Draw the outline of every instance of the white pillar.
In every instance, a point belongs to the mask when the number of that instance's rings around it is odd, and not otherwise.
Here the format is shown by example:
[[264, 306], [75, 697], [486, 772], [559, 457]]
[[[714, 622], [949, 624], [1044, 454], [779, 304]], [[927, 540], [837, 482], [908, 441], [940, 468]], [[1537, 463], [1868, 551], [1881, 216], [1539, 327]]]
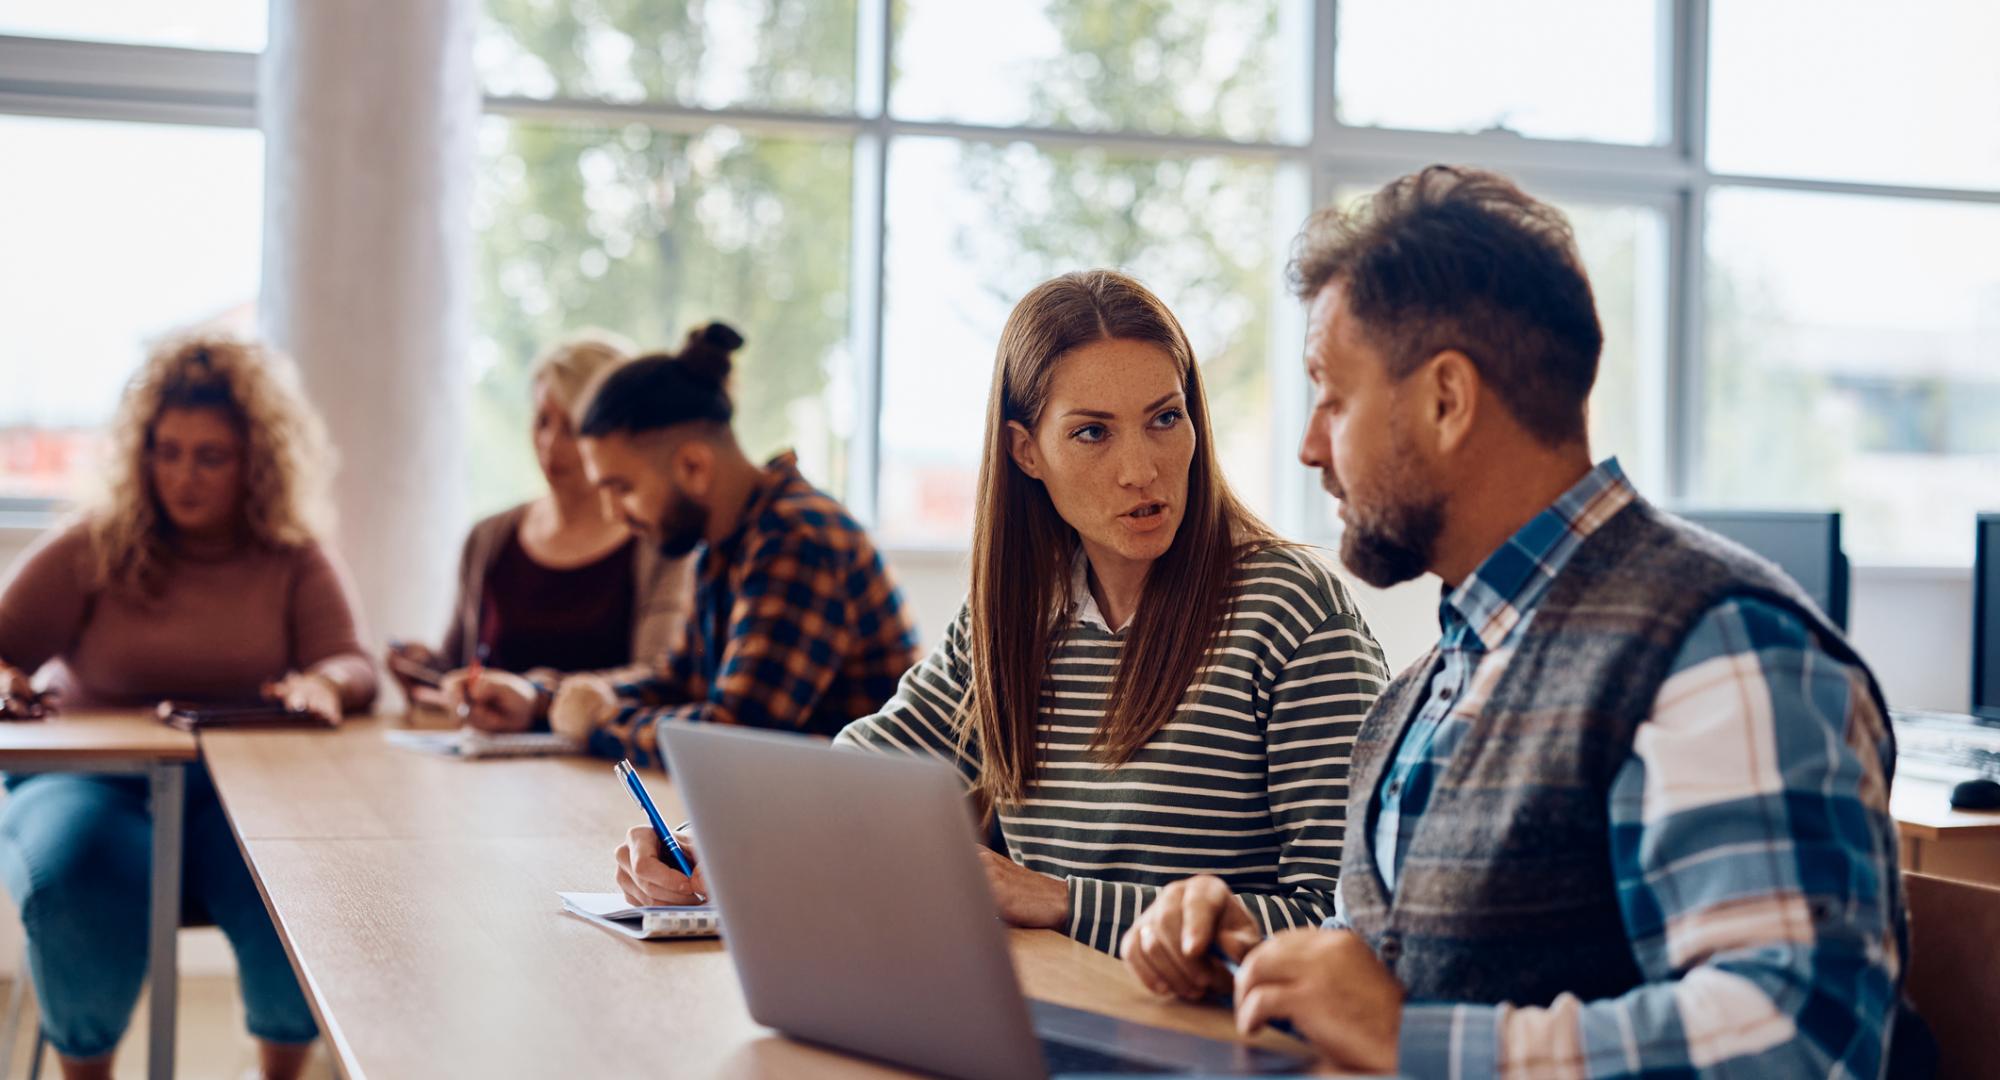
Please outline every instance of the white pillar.
[[477, 0], [271, 0], [268, 43], [261, 66], [260, 107], [266, 150], [265, 230], [260, 318], [267, 337], [298, 359], [307, 391], [327, 422], [342, 463], [333, 489], [339, 518], [337, 548], [355, 575], [370, 636], [435, 637], [446, 620], [462, 520], [467, 460], [464, 443], [473, 245], [468, 212], [480, 101], [471, 55]]

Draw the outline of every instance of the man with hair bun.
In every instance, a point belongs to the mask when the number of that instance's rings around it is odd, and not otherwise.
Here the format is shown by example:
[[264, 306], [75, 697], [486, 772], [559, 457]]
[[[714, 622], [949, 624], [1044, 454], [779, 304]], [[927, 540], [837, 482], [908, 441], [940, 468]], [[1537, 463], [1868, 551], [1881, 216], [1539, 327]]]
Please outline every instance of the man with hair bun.
[[[712, 323], [691, 332], [679, 352], [644, 355], [603, 375], [581, 412], [579, 447], [589, 478], [616, 503], [632, 529], [672, 561], [699, 551], [694, 602], [684, 642], [665, 668], [625, 683], [597, 676], [571, 677], [556, 692], [549, 713], [552, 730], [584, 740], [595, 755], [661, 765], [655, 731], [663, 723], [715, 722], [832, 736], [851, 720], [877, 712], [917, 657], [917, 637], [899, 592], [869, 536], [839, 503], [806, 481], [789, 451], [760, 467], [745, 455], [730, 426], [735, 411], [728, 387], [733, 355], [744, 339], [726, 324]], [[479, 680], [474, 707], [503, 716], [532, 715], [534, 695], [505, 680]]]

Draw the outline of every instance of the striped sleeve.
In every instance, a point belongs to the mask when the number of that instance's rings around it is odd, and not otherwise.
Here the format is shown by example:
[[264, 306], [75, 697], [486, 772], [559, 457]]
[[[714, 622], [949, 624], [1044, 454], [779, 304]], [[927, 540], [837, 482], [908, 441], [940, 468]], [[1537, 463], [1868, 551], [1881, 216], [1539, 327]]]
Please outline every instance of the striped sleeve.
[[[1265, 787], [1278, 849], [1278, 889], [1239, 889], [1235, 891], [1266, 935], [1287, 929], [1315, 927], [1334, 914], [1347, 798], [1348, 761], [1362, 721], [1385, 682], [1386, 665], [1376, 642], [1338, 584], [1328, 576], [1333, 593], [1318, 598], [1308, 610], [1321, 617], [1279, 667], [1270, 687], [1264, 756]], [[1160, 892], [1160, 886], [1073, 876], [1068, 879], [1071, 917], [1067, 929], [1070, 937], [1104, 951], [1115, 951], [1124, 934]]]
[[1337, 609], [1313, 629], [1288, 660], [1273, 688], [1266, 744], [1266, 771], [1271, 814], [1280, 839], [1279, 882], [1286, 890], [1277, 894], [1238, 893], [1267, 934], [1287, 929], [1313, 927], [1334, 914], [1334, 897], [1340, 872], [1347, 804], [1349, 763], [1362, 722], [1386, 683], [1386, 664], [1379, 647], [1355, 610]]
[[896, 692], [879, 713], [853, 721], [836, 736], [833, 745], [869, 751], [931, 756], [953, 765], [970, 785], [976, 781], [979, 771], [977, 745], [960, 737], [959, 712], [970, 690], [966, 657], [969, 645], [969, 609], [962, 607], [940, 643], [924, 660], [904, 674]]
[[1614, 1000], [1581, 1001], [1566, 994], [1547, 1007], [1424, 1004], [1404, 1009], [1399, 1068], [1406, 1075], [1752, 1076], [1762, 1075], [1877, 1076], [1882, 1072], [1900, 979], [1902, 942], [1895, 829], [1887, 808], [1891, 759], [1886, 726], [1862, 672], [1828, 654], [1796, 615], [1761, 601], [1736, 599], [1719, 606], [1693, 630], [1612, 788], [1613, 860], [1634, 955], [1648, 983]]

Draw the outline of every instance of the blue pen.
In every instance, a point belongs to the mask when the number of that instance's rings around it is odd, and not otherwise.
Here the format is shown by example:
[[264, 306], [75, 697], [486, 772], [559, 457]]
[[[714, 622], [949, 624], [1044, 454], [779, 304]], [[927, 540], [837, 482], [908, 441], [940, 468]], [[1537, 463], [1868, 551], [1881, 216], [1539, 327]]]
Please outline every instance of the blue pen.
[[629, 793], [645, 814], [660, 840], [662, 849], [669, 854], [682, 872], [692, 878], [694, 871], [683, 850], [667, 827], [643, 784], [628, 760], [621, 759], [615, 767], [615, 772], [625, 783]]
[[[1228, 955], [1218, 941], [1212, 940], [1209, 947], [1209, 956], [1223, 966], [1233, 979], [1240, 979], [1240, 964]], [[1267, 1026], [1295, 1038], [1303, 1039], [1289, 1021], [1282, 1019], [1273, 1019], [1267, 1022]]]

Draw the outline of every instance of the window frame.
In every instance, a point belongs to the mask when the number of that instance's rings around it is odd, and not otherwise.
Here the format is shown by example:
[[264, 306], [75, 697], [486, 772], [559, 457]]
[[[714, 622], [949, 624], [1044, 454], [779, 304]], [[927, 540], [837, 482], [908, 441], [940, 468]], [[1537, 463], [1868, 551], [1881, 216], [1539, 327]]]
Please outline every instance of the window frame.
[[[1660, 6], [1662, 145], [1638, 146], [1527, 138], [1504, 132], [1450, 133], [1352, 126], [1339, 121], [1334, 106], [1338, 0], [1281, 0], [1281, 18], [1302, 28], [1295, 56], [1309, 100], [1287, 103], [1281, 130], [1299, 137], [1274, 141], [901, 119], [891, 111], [893, 0], [857, 0], [854, 101], [846, 113], [817, 113], [777, 109], [484, 96], [484, 112], [511, 118], [609, 124], [637, 122], [684, 133], [724, 123], [748, 133], [851, 139], [854, 159], [849, 335], [857, 367], [847, 503], [860, 519], [873, 523], [880, 499], [887, 157], [896, 138], [918, 136], [1043, 146], [1088, 145], [1149, 155], [1222, 155], [1273, 160], [1295, 190], [1274, 213], [1325, 205], [1339, 186], [1379, 182], [1436, 161], [1473, 161], [1511, 174], [1531, 190], [1564, 200], [1635, 204], [1663, 212], [1666, 224], [1664, 371], [1646, 374], [1661, 410], [1648, 424], [1660, 461], [1651, 471], [1663, 501], [1689, 500], [1702, 467], [1706, 205], [1714, 187], [1755, 188], [2000, 205], [2000, 191], [1713, 172], [1707, 164], [1709, 0], [1668, 0]], [[0, 35], [0, 113], [230, 127], [257, 127], [257, 54]], [[1296, 353], [1304, 325], [1297, 303], [1274, 304], [1269, 370], [1271, 459], [1296, 480], [1274, 490], [1273, 525], [1312, 541], [1329, 541], [1315, 478], [1292, 462], [1304, 425], [1304, 379]], [[1283, 291], [1281, 266], [1269, 286]]]

